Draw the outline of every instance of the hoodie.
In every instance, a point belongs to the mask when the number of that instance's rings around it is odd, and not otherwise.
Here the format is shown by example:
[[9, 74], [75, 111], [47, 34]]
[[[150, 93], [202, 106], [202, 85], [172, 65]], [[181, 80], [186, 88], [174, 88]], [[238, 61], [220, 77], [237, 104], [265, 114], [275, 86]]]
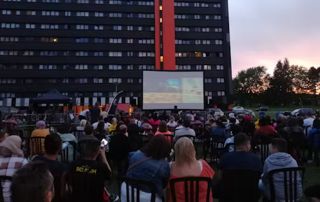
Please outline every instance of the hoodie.
[[[262, 178], [262, 181], [266, 189], [265, 194], [266, 196], [270, 197], [270, 189], [268, 179], [268, 173], [273, 170], [278, 169], [287, 168], [298, 167], [298, 165], [296, 161], [290, 154], [281, 152], [271, 154], [265, 161]], [[275, 188], [276, 194], [276, 201], [281, 201], [285, 199], [285, 195], [283, 181], [283, 174], [275, 174], [274, 177]], [[301, 198], [302, 194], [302, 183], [301, 176], [298, 176], [298, 189], [297, 187], [298, 194], [298, 198]]]

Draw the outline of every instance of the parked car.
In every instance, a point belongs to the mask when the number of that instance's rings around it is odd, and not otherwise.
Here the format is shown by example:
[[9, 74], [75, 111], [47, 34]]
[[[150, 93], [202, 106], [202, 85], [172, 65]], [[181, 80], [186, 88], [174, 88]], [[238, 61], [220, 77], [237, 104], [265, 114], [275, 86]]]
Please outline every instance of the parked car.
[[258, 111], [267, 111], [270, 109], [266, 106], [262, 106], [260, 107], [259, 107], [255, 110]]
[[220, 117], [224, 116], [224, 112], [219, 108], [210, 108], [209, 107], [208, 112], [214, 116], [220, 116]]
[[298, 108], [300, 109], [296, 109], [291, 112], [291, 115], [294, 116], [304, 116], [308, 114], [315, 115], [316, 113], [314, 109], [310, 108]]

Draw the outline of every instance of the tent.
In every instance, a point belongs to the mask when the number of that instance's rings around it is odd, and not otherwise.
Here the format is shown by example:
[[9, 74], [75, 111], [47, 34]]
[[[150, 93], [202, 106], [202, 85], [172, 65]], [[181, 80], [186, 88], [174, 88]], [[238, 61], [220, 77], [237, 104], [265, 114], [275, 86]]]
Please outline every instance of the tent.
[[73, 101], [68, 97], [66, 96], [61, 94], [58, 90], [54, 89], [53, 89], [42, 95], [38, 97], [32, 99], [31, 101], [32, 103], [41, 104], [69, 104]]

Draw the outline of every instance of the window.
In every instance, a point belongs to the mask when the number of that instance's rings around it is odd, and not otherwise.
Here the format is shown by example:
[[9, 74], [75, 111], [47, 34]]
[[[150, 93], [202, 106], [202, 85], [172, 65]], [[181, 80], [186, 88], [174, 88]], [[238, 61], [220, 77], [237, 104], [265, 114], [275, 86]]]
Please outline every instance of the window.
[[75, 39], [76, 43], [89, 43], [89, 38], [77, 38]]
[[102, 25], [94, 25], [94, 30], [104, 30], [104, 26]]
[[120, 78], [109, 78], [108, 82], [109, 80], [109, 83], [122, 83], [122, 79]]
[[120, 38], [110, 38], [109, 41], [109, 43], [118, 44], [122, 43], [122, 39]]
[[93, 68], [95, 70], [103, 70], [103, 65], [94, 65]]
[[224, 78], [217, 78], [217, 83], [224, 83]]
[[122, 18], [122, 13], [109, 13], [109, 17], [112, 18]]
[[218, 91], [217, 94], [219, 96], [225, 96], [225, 91]]
[[113, 28], [114, 31], [121, 31], [122, 30], [122, 26], [120, 25], [114, 25]]
[[35, 29], [35, 24], [26, 24], [25, 27], [27, 29]]
[[122, 52], [110, 52], [108, 53], [109, 57], [122, 57]]
[[78, 64], [76, 65], [75, 66], [75, 70], [87, 70], [88, 69], [88, 65], [84, 64]]
[[130, 78], [128, 78], [127, 81], [127, 83], [134, 83], [134, 79]]
[[76, 12], [76, 16], [79, 17], [89, 17], [89, 12]]
[[224, 70], [224, 66], [222, 65], [216, 65], [216, 69], [219, 70]]
[[109, 65], [108, 68], [110, 70], [122, 70], [122, 65]]
[[11, 10], [2, 10], [2, 15], [11, 15], [12, 14]]
[[103, 82], [103, 78], [94, 78], [93, 81], [93, 83], [98, 84], [102, 84]]
[[88, 30], [89, 29], [89, 25], [76, 25], [76, 29], [79, 30]]
[[78, 78], [74, 80], [75, 83], [80, 84], [87, 84], [88, 83], [88, 79], [86, 78]]
[[212, 79], [210, 78], [205, 78], [205, 83], [212, 83]]

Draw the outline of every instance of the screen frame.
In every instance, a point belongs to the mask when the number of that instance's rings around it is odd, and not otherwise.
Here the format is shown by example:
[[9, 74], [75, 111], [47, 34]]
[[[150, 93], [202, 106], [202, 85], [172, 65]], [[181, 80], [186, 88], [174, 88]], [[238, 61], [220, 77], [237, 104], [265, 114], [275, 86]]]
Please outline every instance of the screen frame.
[[144, 106], [144, 72], [165, 72], [186, 73], [190, 73], [194, 72], [198, 73], [202, 73], [203, 83], [203, 94], [202, 98], [203, 102], [203, 107], [202, 109], [196, 108], [197, 109], [191, 108], [179, 108], [178, 106], [178, 110], [205, 110], [206, 106], [205, 108], [205, 72], [202, 70], [198, 71], [190, 70], [185, 70], [181, 71], [177, 70], [146, 70], [142, 71], [142, 98], [141, 96], [142, 104], [142, 110], [147, 111], [164, 110], [172, 110], [175, 108], [169, 109], [145, 109]]

